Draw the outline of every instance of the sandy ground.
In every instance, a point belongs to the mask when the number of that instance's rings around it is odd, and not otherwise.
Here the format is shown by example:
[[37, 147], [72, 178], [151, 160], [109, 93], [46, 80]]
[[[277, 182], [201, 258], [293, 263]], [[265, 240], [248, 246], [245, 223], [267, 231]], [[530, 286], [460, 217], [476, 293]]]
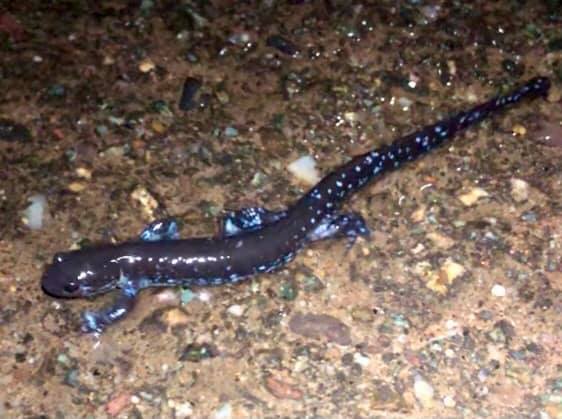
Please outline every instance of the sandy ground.
[[[562, 41], [560, 1], [439, 2], [383, 1], [361, 4], [335, 0], [278, 2], [154, 2], [20, 1], [0, 10], [0, 409], [0, 418], [188, 418], [530, 417], [562, 418], [561, 308], [562, 184]], [[300, 156], [313, 155], [322, 174], [353, 156], [505, 91], [535, 75], [549, 76], [553, 84], [548, 98], [522, 103], [459, 136], [449, 145], [376, 181], [346, 204], [363, 215], [374, 232], [371, 241], [361, 240], [350, 250], [337, 240], [308, 247], [288, 268], [232, 286], [208, 289], [144, 290], [133, 314], [98, 338], [79, 332], [80, 312], [107, 304], [111, 295], [88, 300], [56, 300], [41, 291], [40, 274], [55, 252], [135, 237], [151, 219], [173, 215], [183, 223], [182, 236], [213, 235], [222, 210], [258, 205], [280, 210], [309, 188], [286, 169]], [[40, 227], [32, 230], [25, 213], [29, 198], [38, 194], [47, 202]], [[179, 108], [182, 86], [189, 76], [201, 86], [184, 111]]]

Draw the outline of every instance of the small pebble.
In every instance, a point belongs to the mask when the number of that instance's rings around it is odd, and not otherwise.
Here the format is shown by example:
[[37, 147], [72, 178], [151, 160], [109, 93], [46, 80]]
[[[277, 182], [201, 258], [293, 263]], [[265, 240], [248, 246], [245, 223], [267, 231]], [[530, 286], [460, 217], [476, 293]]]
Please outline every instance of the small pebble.
[[358, 364], [364, 367], [368, 366], [370, 362], [370, 358], [358, 352], [357, 352], [353, 354], [353, 361]]
[[526, 181], [515, 178], [510, 179], [511, 189], [511, 195], [514, 200], [519, 203], [527, 200], [529, 195], [529, 185]]
[[167, 128], [161, 121], [155, 120], [151, 122], [151, 127], [154, 132], [158, 134], [162, 134], [166, 132]]
[[523, 221], [533, 223], [537, 221], [537, 215], [534, 211], [530, 210], [522, 213], [521, 218]]
[[309, 185], [313, 185], [319, 182], [320, 178], [319, 174], [316, 168], [316, 163], [313, 157], [309, 155], [306, 155], [299, 158], [288, 165], [289, 172], [299, 180]]
[[488, 197], [489, 196], [488, 192], [483, 189], [478, 187], [474, 187], [469, 191], [457, 197], [465, 206], [470, 206], [477, 202], [480, 199], [484, 197]]
[[182, 305], [188, 304], [189, 302], [193, 300], [194, 296], [194, 293], [188, 288], [182, 288], [180, 294], [180, 301]]
[[238, 136], [238, 130], [234, 127], [233, 127], [230, 126], [225, 128], [224, 133], [226, 137], [231, 138]]
[[324, 314], [304, 314], [296, 312], [289, 321], [289, 329], [295, 334], [311, 338], [320, 339], [324, 338], [330, 342], [334, 342], [340, 345], [348, 345], [352, 344], [349, 327], [338, 319], [332, 316]]
[[349, 111], [351, 112], [345, 112], [343, 115], [344, 118], [347, 122], [352, 123], [357, 122], [359, 117], [357, 112], [353, 112]]
[[82, 192], [85, 188], [86, 190], [86, 184], [85, 184], [81, 182], [71, 182], [67, 187], [67, 188], [70, 192], [77, 193]]
[[125, 154], [126, 151], [124, 146], [114, 146], [107, 148], [103, 153], [103, 155], [109, 158], [113, 158], [117, 159], [122, 158]]
[[101, 125], [96, 125], [95, 130], [96, 134], [101, 137], [105, 136], [108, 134], [109, 130], [107, 126], [105, 125], [103, 125], [99, 124]]
[[244, 307], [240, 305], [236, 304], [235, 305], [231, 305], [231, 306], [227, 308], [227, 313], [228, 313], [236, 317], [239, 317], [243, 315], [244, 311]]
[[268, 376], [265, 381], [265, 386], [268, 391], [276, 397], [280, 399], [287, 399], [298, 400], [302, 399], [303, 395], [302, 391], [293, 385], [279, 378]]
[[506, 293], [506, 288], [499, 284], [495, 284], [492, 288], [491, 292], [493, 296], [498, 297], [505, 297]]
[[154, 219], [154, 212], [158, 207], [159, 205], [155, 198], [151, 195], [147, 189], [139, 185], [131, 194], [131, 199], [135, 201], [139, 202], [145, 215], [150, 219]]
[[232, 416], [232, 407], [229, 403], [225, 403], [222, 405], [216, 410], [212, 413], [211, 418], [214, 419], [230, 419]]
[[423, 243], [418, 243], [415, 247], [411, 249], [411, 253], [414, 255], [415, 255], [419, 254], [425, 250], [425, 245], [424, 247]]
[[200, 291], [197, 296], [198, 296], [199, 301], [207, 303], [210, 302], [211, 298], [211, 293], [207, 291]]
[[372, 322], [374, 319], [374, 315], [372, 310], [368, 308], [364, 307], [353, 307], [351, 313], [352, 318], [357, 321], [361, 322], [368, 323]]
[[441, 9], [441, 5], [437, 4], [429, 4], [431, 5], [422, 6], [420, 10], [423, 15], [430, 21], [434, 21], [435, 20], [439, 17], [439, 13]]
[[436, 232], [431, 232], [427, 234], [427, 238], [431, 240], [437, 247], [445, 249], [448, 249], [452, 247], [456, 244], [455, 240], [449, 237]]
[[464, 274], [467, 270], [462, 265], [457, 263], [450, 259], [447, 259], [438, 271], [430, 274], [429, 279], [426, 283], [426, 286], [437, 293], [444, 294], [448, 291], [448, 287], [458, 278]]
[[174, 405], [175, 415], [174, 417], [178, 419], [184, 419], [189, 417], [193, 415], [193, 408], [191, 404], [192, 403], [186, 402], [185, 403], [181, 403]]
[[399, 105], [403, 111], [408, 111], [413, 102], [413, 101], [406, 97], [401, 97], [398, 99], [398, 103]]
[[178, 308], [174, 308], [165, 313], [163, 317], [164, 323], [171, 327], [180, 326], [184, 326], [189, 324], [190, 320], [189, 316], [185, 312]]
[[415, 396], [418, 400], [424, 407], [428, 407], [432, 404], [434, 395], [434, 390], [432, 386], [423, 378], [419, 375], [416, 375], [414, 381], [414, 392]]
[[191, 77], [187, 77], [183, 85], [181, 97], [178, 105], [180, 110], [184, 111], [188, 111], [195, 108], [197, 105], [196, 99], [197, 93], [202, 86], [202, 82], [195, 78]]
[[460, 327], [458, 322], [454, 320], [450, 319], [448, 320], [447, 320], [445, 325], [448, 331], [449, 330], [458, 330]]
[[131, 402], [131, 395], [127, 391], [116, 396], [107, 403], [105, 407], [106, 411], [109, 416], [116, 416], [120, 414]]
[[141, 72], [146, 73], [150, 72], [151, 71], [155, 68], [155, 65], [153, 61], [149, 59], [144, 59], [144, 60], [140, 62], [139, 67], [138, 67]]
[[515, 124], [512, 128], [512, 132], [516, 135], [522, 136], [526, 134], [526, 129], [523, 125], [519, 124]]
[[40, 194], [36, 194], [29, 197], [28, 201], [32, 203], [24, 210], [23, 215], [23, 221], [26, 226], [32, 230], [38, 230], [42, 228], [44, 220], [44, 216], [47, 211], [47, 201], [44, 195]]
[[445, 407], [452, 408], [456, 406], [456, 402], [452, 396], [451, 396], [448, 395], [443, 398], [443, 403]]
[[77, 176], [84, 179], [89, 180], [91, 179], [92, 175], [92, 171], [86, 168], [82, 167], [78, 167], [75, 171]]

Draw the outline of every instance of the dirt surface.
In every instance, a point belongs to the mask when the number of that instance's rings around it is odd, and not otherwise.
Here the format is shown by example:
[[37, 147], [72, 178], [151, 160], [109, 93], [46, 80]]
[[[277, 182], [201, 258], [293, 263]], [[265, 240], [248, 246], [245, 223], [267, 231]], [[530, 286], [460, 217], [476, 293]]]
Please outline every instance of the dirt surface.
[[[561, 309], [562, 183], [562, 29], [559, 1], [480, 1], [470, 2], [380, 1], [362, 4], [342, 1], [185, 2], [169, 1], [22, 1], [0, 6], [0, 418], [128, 417], [133, 418], [350, 417], [562, 417]], [[206, 289], [144, 290], [133, 314], [98, 338], [79, 332], [80, 312], [107, 304], [111, 295], [88, 300], [57, 300], [42, 294], [40, 274], [56, 252], [133, 238], [153, 219], [173, 215], [183, 223], [182, 237], [214, 234], [222, 210], [258, 205], [280, 210], [308, 190], [286, 168], [301, 155], [313, 155], [324, 174], [351, 157], [505, 91], [538, 74], [551, 78], [552, 88], [548, 98], [519, 104], [460, 135], [449, 145], [378, 180], [349, 201], [346, 207], [362, 214], [374, 232], [371, 241], [360, 240], [349, 252], [344, 242], [325, 242], [306, 248], [288, 268], [232, 286]], [[36, 226], [25, 211], [31, 196], [45, 210]]]

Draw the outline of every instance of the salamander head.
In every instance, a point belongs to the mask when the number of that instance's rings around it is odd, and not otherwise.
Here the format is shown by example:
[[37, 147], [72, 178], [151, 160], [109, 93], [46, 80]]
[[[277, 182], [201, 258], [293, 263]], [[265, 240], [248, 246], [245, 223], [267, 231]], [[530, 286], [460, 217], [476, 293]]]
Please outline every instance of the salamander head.
[[77, 251], [55, 254], [52, 263], [48, 266], [43, 275], [41, 281], [42, 288], [44, 292], [54, 297], [73, 298], [86, 297], [99, 294], [110, 291], [116, 287], [120, 276], [119, 267], [115, 264], [105, 264], [98, 266], [91, 261], [96, 258], [86, 249]]

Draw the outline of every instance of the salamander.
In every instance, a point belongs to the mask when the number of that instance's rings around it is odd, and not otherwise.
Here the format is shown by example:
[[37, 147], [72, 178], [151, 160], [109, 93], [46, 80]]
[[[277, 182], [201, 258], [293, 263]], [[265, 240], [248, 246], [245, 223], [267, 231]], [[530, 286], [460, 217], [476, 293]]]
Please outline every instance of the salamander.
[[118, 289], [117, 297], [111, 305], [98, 311], [86, 311], [83, 315], [82, 330], [100, 334], [105, 328], [126, 316], [132, 309], [139, 291], [148, 287], [191, 286], [215, 286], [225, 284], [235, 284], [250, 276], [274, 271], [289, 263], [303, 247], [312, 242], [328, 239], [347, 238], [351, 246], [357, 237], [369, 237], [370, 231], [360, 213], [341, 211], [340, 204], [375, 178], [436, 148], [457, 133], [496, 112], [527, 97], [546, 96], [550, 85], [549, 79], [537, 76], [506, 95], [500, 96], [394, 141], [389, 145], [377, 148], [355, 157], [330, 173], [285, 211], [273, 211], [259, 207], [252, 207], [226, 213], [221, 222], [221, 233], [213, 237], [180, 239], [176, 220], [172, 218], [153, 221], [141, 233], [139, 239], [116, 244], [106, 244], [55, 254], [51, 263], [46, 269], [41, 280], [43, 291], [58, 298], [90, 297]]

